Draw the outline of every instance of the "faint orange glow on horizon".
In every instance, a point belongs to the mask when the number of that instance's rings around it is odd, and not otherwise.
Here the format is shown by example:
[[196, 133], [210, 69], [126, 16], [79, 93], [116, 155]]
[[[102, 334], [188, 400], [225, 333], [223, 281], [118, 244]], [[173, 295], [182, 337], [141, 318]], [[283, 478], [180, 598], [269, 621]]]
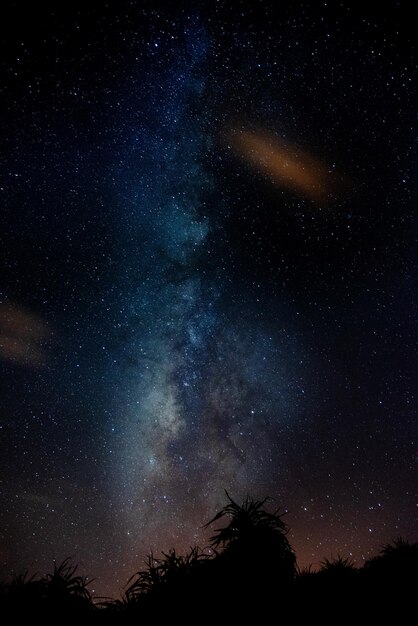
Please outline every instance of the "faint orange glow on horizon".
[[333, 171], [313, 156], [295, 146], [280, 142], [276, 137], [263, 131], [232, 130], [228, 134], [228, 141], [238, 156], [244, 159], [256, 168], [274, 184], [301, 194], [317, 202], [323, 202], [330, 198], [335, 187], [335, 182], [332, 177]]
[[6, 361], [22, 364], [34, 367], [44, 366], [46, 357], [43, 347], [43, 342], [48, 339], [51, 333], [44, 321], [40, 318], [16, 303], [10, 301], [0, 305], [0, 358]]

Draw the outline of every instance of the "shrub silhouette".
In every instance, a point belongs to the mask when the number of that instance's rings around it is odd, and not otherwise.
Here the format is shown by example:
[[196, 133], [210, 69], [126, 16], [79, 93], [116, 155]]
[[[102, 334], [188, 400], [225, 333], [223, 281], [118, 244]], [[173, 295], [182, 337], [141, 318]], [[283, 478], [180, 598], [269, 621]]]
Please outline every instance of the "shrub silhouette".
[[14, 578], [9, 586], [4, 586], [2, 596], [1, 609], [7, 613], [18, 615], [35, 615], [39, 616], [63, 613], [67, 616], [74, 617], [94, 610], [92, 598], [87, 586], [87, 578], [76, 574], [77, 565], [72, 565], [68, 557], [60, 565], [54, 564], [53, 572], [42, 578], [29, 577], [27, 572]]
[[296, 573], [296, 558], [287, 538], [287, 527], [278, 512], [271, 513], [265, 510], [264, 506], [268, 499], [255, 500], [248, 497], [240, 506], [226, 493], [228, 504], [212, 518], [206, 527], [224, 518], [230, 518], [226, 527], [216, 529], [210, 540], [212, 548], [215, 552], [216, 574], [227, 596], [240, 598], [244, 592], [249, 597], [260, 600], [272, 593], [279, 593], [294, 580]]
[[89, 583], [87, 577], [76, 575], [78, 565], [71, 565], [70, 558], [66, 558], [60, 565], [54, 564], [54, 569], [52, 574], [48, 574], [44, 580], [46, 601], [52, 606], [64, 608], [72, 612], [77, 612], [87, 610], [92, 607], [92, 598], [88, 586]]
[[322, 619], [326, 613], [336, 619], [344, 610], [344, 619], [356, 619], [360, 612], [372, 622], [395, 615], [394, 623], [407, 623], [409, 613], [414, 609], [414, 599], [418, 582], [418, 543], [410, 543], [400, 538], [382, 548], [380, 554], [370, 559], [359, 569], [350, 558], [323, 559], [319, 571], [308, 568], [297, 570], [295, 556], [287, 537], [287, 527], [278, 511], [268, 512], [265, 507], [267, 501], [248, 498], [240, 505], [226, 493], [227, 503], [204, 527], [208, 528], [223, 522], [213, 532], [208, 550], [193, 547], [184, 555], [180, 555], [173, 549], [156, 559], [151, 553], [145, 567], [130, 578], [121, 599], [95, 604], [89, 591], [87, 578], [77, 574], [77, 568], [68, 558], [54, 567], [53, 572], [41, 578], [25, 573], [0, 586], [0, 617], [6, 623], [15, 623], [19, 618], [90, 619], [105, 623], [138, 623], [142, 620], [181, 617], [182, 621], [198, 623], [204, 618], [206, 607], [222, 607], [221, 620], [237, 623], [248, 619], [250, 613], [260, 621], [271, 617], [273, 610], [283, 617], [289, 610], [296, 621]]
[[367, 578], [380, 585], [397, 586], [395, 587], [405, 586], [417, 581], [418, 575], [418, 543], [410, 543], [399, 536], [395, 541], [387, 544], [382, 548], [380, 554], [366, 561], [364, 568], [364, 573]]
[[328, 559], [326, 558], [320, 563], [321, 567], [319, 573], [321, 577], [325, 577], [330, 581], [342, 583], [345, 583], [351, 580], [357, 573], [354, 563], [349, 557], [343, 557], [339, 554], [335, 559]]
[[3, 584], [1, 596], [2, 600], [2, 606], [8, 607], [12, 607], [17, 610], [21, 611], [25, 607], [29, 607], [36, 608], [43, 600], [45, 596], [44, 591], [44, 581], [36, 578], [35, 574], [29, 577], [29, 575], [27, 571], [22, 574], [15, 576], [9, 585]]
[[[358, 596], [359, 591], [358, 578], [358, 570], [351, 559], [339, 555], [335, 558], [325, 558], [320, 564], [321, 568], [317, 571], [313, 571], [311, 567], [300, 571], [299, 570], [294, 589], [294, 597], [298, 599], [302, 598], [312, 613], [319, 613], [326, 606], [335, 603], [340, 606], [354, 603], [353, 599]], [[304, 615], [307, 616], [306, 609]]]
[[152, 554], [148, 557], [146, 569], [138, 572], [128, 582], [128, 587], [125, 593], [126, 602], [130, 604], [143, 603], [145, 595], [148, 602], [161, 599], [173, 601], [186, 600], [191, 593], [196, 590], [196, 586], [199, 582], [199, 573], [210, 558], [208, 554], [196, 546], [183, 556], [178, 555], [174, 549], [164, 554], [162, 558], [156, 559]]
[[[330, 559], [325, 559], [320, 563], [321, 567], [317, 575], [317, 578], [323, 595], [327, 595], [332, 594], [337, 601], [345, 603], [358, 594], [358, 571], [353, 562], [349, 557], [344, 557], [339, 554], [336, 558]], [[315, 591], [319, 592], [319, 588]]]
[[204, 551], [194, 547], [184, 556], [178, 555], [175, 550], [163, 554], [161, 558], [155, 558], [152, 553], [148, 558], [146, 568], [138, 572], [130, 579], [121, 599], [107, 604], [109, 610], [153, 614], [154, 606], [187, 607], [198, 607], [216, 600], [230, 605], [236, 603], [243, 593], [248, 593], [254, 603], [275, 588], [291, 583], [295, 576], [295, 556], [286, 536], [287, 528], [279, 514], [267, 512], [263, 507], [267, 500], [254, 500], [248, 497], [240, 506], [226, 493], [228, 504], [205, 525], [206, 529], [223, 518], [230, 518], [226, 527], [216, 529], [210, 540], [210, 551]]

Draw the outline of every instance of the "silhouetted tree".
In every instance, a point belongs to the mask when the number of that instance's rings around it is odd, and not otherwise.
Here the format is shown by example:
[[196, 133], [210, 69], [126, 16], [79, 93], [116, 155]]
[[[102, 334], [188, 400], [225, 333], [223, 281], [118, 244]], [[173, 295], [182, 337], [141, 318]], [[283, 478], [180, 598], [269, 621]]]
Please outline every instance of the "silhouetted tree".
[[244, 593], [255, 601], [271, 594], [277, 594], [294, 581], [296, 573], [296, 558], [287, 538], [287, 527], [277, 511], [271, 513], [265, 510], [264, 506], [268, 499], [254, 500], [248, 497], [240, 506], [226, 493], [228, 504], [212, 518], [206, 527], [224, 518], [228, 518], [229, 522], [225, 527], [217, 529], [210, 540], [212, 549], [216, 552], [217, 574], [230, 593], [239, 598]]

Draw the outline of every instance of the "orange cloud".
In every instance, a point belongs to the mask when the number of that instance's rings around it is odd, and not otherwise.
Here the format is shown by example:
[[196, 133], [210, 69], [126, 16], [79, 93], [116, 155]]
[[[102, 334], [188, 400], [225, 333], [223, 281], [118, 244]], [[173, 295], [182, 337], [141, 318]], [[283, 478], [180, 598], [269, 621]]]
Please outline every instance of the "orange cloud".
[[317, 159], [293, 145], [289, 145], [279, 141], [276, 137], [262, 131], [229, 131], [228, 136], [228, 141], [238, 156], [244, 159], [256, 168], [274, 184], [303, 195], [317, 202], [322, 202], [330, 198], [335, 187], [335, 181], [333, 177], [333, 172]]
[[49, 329], [43, 320], [29, 311], [17, 304], [10, 301], [0, 305], [0, 358], [7, 361], [18, 363], [34, 367], [39, 367], [45, 364], [46, 356], [44, 350], [44, 344], [51, 334]]

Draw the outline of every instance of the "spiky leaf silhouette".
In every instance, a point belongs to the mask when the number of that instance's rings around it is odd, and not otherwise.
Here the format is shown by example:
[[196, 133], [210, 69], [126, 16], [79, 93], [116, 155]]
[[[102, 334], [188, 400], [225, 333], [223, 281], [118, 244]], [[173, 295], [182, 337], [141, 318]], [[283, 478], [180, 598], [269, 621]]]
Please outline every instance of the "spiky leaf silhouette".
[[128, 604], [138, 602], [144, 595], [159, 593], [164, 589], [172, 590], [182, 585], [195, 574], [200, 565], [210, 559], [209, 555], [198, 547], [194, 547], [185, 555], [178, 555], [174, 549], [171, 550], [167, 553], [162, 553], [162, 558], [155, 558], [152, 552], [147, 559], [147, 565], [145, 569], [138, 572], [131, 577], [128, 582], [123, 601]]
[[226, 527], [215, 530], [215, 534], [210, 538], [211, 546], [216, 549], [220, 546], [225, 546], [233, 541], [245, 539], [247, 536], [251, 536], [256, 528], [261, 529], [267, 529], [271, 531], [277, 531], [283, 534], [287, 534], [287, 527], [277, 512], [271, 513], [262, 508], [269, 499], [268, 497], [262, 500], [255, 500], [247, 496], [246, 500], [240, 505], [235, 502], [229, 495], [227, 491], [224, 491], [229, 502], [204, 526], [206, 528], [224, 517], [230, 517], [230, 522]]
[[240, 505], [231, 498], [229, 494], [225, 491], [228, 501], [227, 505], [216, 514], [205, 527], [210, 525], [224, 518], [229, 518], [228, 524], [222, 528], [217, 528], [210, 539], [211, 545], [218, 555], [223, 566], [226, 577], [233, 576], [237, 585], [250, 585], [251, 579], [253, 589], [263, 587], [267, 588], [273, 584], [279, 579], [283, 582], [289, 582], [293, 580], [296, 574], [296, 561], [295, 556], [286, 536], [288, 528], [277, 511], [271, 513], [263, 508], [269, 499], [255, 500], [247, 496], [244, 502]]
[[62, 563], [58, 564], [55, 561], [53, 573], [46, 576], [46, 580], [48, 589], [48, 594], [53, 597], [71, 596], [85, 599], [91, 601], [91, 595], [87, 585], [93, 581], [88, 581], [87, 577], [76, 574], [78, 567], [77, 565], [72, 565], [70, 557], [67, 557]]
[[87, 577], [76, 575], [77, 565], [71, 565], [70, 557], [59, 564], [55, 563], [53, 572], [41, 578], [35, 576], [29, 577], [27, 572], [14, 578], [8, 588], [3, 598], [9, 612], [11, 611], [20, 616], [33, 616], [57, 614], [62, 611], [68, 616], [83, 615], [95, 609], [92, 598], [87, 586], [89, 584]]
[[321, 563], [321, 572], [326, 572], [332, 574], [342, 574], [355, 571], [355, 565], [353, 560], [349, 557], [343, 557], [338, 554], [336, 558], [332, 559], [325, 558]]
[[418, 583], [418, 543], [410, 543], [399, 536], [396, 540], [383, 546], [379, 555], [365, 562], [365, 572], [373, 573], [374, 576], [381, 578], [391, 579], [396, 583], [404, 582], [408, 581], [415, 584]]

